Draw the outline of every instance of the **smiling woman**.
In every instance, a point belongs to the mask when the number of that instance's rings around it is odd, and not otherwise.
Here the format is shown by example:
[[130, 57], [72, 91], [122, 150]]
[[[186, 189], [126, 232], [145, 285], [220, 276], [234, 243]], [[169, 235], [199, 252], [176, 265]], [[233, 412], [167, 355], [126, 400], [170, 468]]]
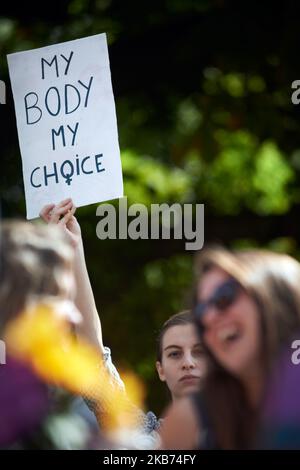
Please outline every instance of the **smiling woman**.
[[[191, 399], [185, 399], [174, 405], [166, 420], [162, 431], [163, 447], [168, 449], [207, 448], [241, 449], [258, 447], [266, 440], [260, 433], [263, 426], [266, 392], [273, 381], [273, 374], [283, 351], [290, 346], [300, 330], [300, 264], [294, 259], [286, 255], [260, 250], [252, 250], [240, 252], [230, 252], [221, 248], [203, 250], [197, 261], [197, 277], [195, 285], [194, 310], [194, 319], [208, 357], [208, 371], [202, 385], [201, 393]], [[285, 430], [296, 423], [284, 422]], [[300, 422], [296, 422], [298, 429], [300, 428]]]

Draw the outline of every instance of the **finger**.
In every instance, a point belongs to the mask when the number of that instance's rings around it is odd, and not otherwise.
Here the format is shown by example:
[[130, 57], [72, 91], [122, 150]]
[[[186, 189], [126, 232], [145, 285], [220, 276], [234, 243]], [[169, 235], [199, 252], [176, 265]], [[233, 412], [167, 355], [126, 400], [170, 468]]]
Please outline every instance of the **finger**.
[[[63, 200], [55, 206], [55, 214], [60, 213], [56, 211], [59, 211], [61, 209], [66, 208], [67, 211], [72, 204], [73, 203], [71, 198], [68, 198]], [[61, 214], [65, 212], [63, 210], [63, 212]]]
[[68, 225], [69, 222], [73, 222], [73, 223], [77, 221], [76, 218], [75, 216], [74, 218], [75, 211], [76, 213], [77, 208], [74, 204], [70, 210], [70, 217], [67, 222]]
[[55, 206], [53, 210], [52, 211], [50, 219], [50, 223], [57, 224], [61, 216], [66, 214], [72, 207], [72, 201], [71, 201], [65, 205], [60, 207], [59, 205]]
[[74, 215], [70, 218], [70, 221], [68, 221], [74, 223], [77, 222], [76, 216], [75, 218]]
[[75, 213], [77, 208], [75, 207], [77, 206], [73, 205], [70, 212], [70, 220], [69, 218], [68, 222], [73, 221], [71, 222], [76, 222], [76, 218], [74, 216]]
[[72, 229], [74, 225], [74, 224], [78, 224], [78, 222], [75, 216], [73, 214], [68, 221], [67, 220], [66, 227], [69, 228], [72, 232]]
[[77, 209], [75, 205], [73, 203], [73, 205], [70, 211], [72, 217], [75, 213], [76, 211], [76, 209]]
[[45, 222], [48, 222], [50, 218], [51, 212], [55, 206], [55, 204], [47, 204], [49, 205], [45, 205], [40, 212], [39, 215]]
[[73, 206], [71, 210], [70, 210], [59, 220], [58, 224], [64, 226], [71, 220], [76, 209], [74, 206]]
[[57, 215], [63, 215], [69, 211], [72, 207], [72, 202], [69, 202], [69, 203], [63, 206], [64, 207], [55, 206], [55, 207], [52, 212]]
[[57, 203], [57, 207], [60, 208], [67, 205], [71, 202], [72, 202], [72, 199], [70, 198], [69, 198], [62, 200], [58, 205]]

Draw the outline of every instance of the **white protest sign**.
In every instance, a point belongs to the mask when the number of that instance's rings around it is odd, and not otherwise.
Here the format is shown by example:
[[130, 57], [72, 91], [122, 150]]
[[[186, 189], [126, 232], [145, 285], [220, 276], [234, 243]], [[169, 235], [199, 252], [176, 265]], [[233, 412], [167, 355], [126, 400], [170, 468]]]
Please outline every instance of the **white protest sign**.
[[94, 36], [28, 51], [8, 55], [9, 70], [15, 105], [18, 131], [23, 167], [23, 172], [28, 220], [37, 217], [44, 204], [56, 203], [71, 196], [76, 206], [81, 206], [121, 197], [123, 196], [123, 184], [115, 107], [111, 80], [106, 34], [100, 34]]

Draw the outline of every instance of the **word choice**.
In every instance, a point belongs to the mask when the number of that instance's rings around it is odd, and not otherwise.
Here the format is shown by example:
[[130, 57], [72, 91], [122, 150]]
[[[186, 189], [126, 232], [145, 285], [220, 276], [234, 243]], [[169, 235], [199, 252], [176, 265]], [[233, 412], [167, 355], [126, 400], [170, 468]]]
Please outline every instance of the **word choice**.
[[42, 167], [39, 166], [33, 169], [30, 176], [30, 183], [32, 187], [37, 188], [44, 186], [48, 186], [49, 182], [57, 184], [64, 179], [69, 186], [72, 182], [74, 176], [88, 175], [105, 171], [105, 168], [102, 168], [102, 160], [103, 154], [97, 154], [92, 157], [88, 156], [80, 159], [77, 154], [74, 162], [67, 160], [60, 164], [54, 162], [49, 166], [45, 165]]

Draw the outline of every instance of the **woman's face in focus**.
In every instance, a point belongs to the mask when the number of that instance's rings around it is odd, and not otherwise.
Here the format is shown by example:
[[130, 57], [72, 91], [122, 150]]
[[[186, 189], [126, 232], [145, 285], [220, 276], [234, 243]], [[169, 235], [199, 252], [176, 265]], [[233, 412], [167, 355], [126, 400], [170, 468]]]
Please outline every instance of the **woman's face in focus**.
[[161, 362], [157, 361], [156, 366], [160, 379], [166, 383], [171, 393], [173, 400], [198, 390], [201, 381], [206, 371], [206, 358], [195, 327], [192, 323], [191, 324], [175, 325], [166, 330], [162, 340], [162, 358]]
[[[235, 376], [242, 377], [255, 371], [260, 367], [261, 333], [258, 308], [252, 299], [240, 286], [232, 303], [223, 310], [220, 311], [215, 305], [208, 305], [203, 314], [202, 319], [202, 324], [204, 328], [203, 340], [213, 355], [221, 365]], [[204, 275], [198, 288], [198, 302], [205, 302], [213, 296], [217, 289], [225, 282], [230, 280], [230, 276], [225, 272], [218, 268], [213, 268]]]

